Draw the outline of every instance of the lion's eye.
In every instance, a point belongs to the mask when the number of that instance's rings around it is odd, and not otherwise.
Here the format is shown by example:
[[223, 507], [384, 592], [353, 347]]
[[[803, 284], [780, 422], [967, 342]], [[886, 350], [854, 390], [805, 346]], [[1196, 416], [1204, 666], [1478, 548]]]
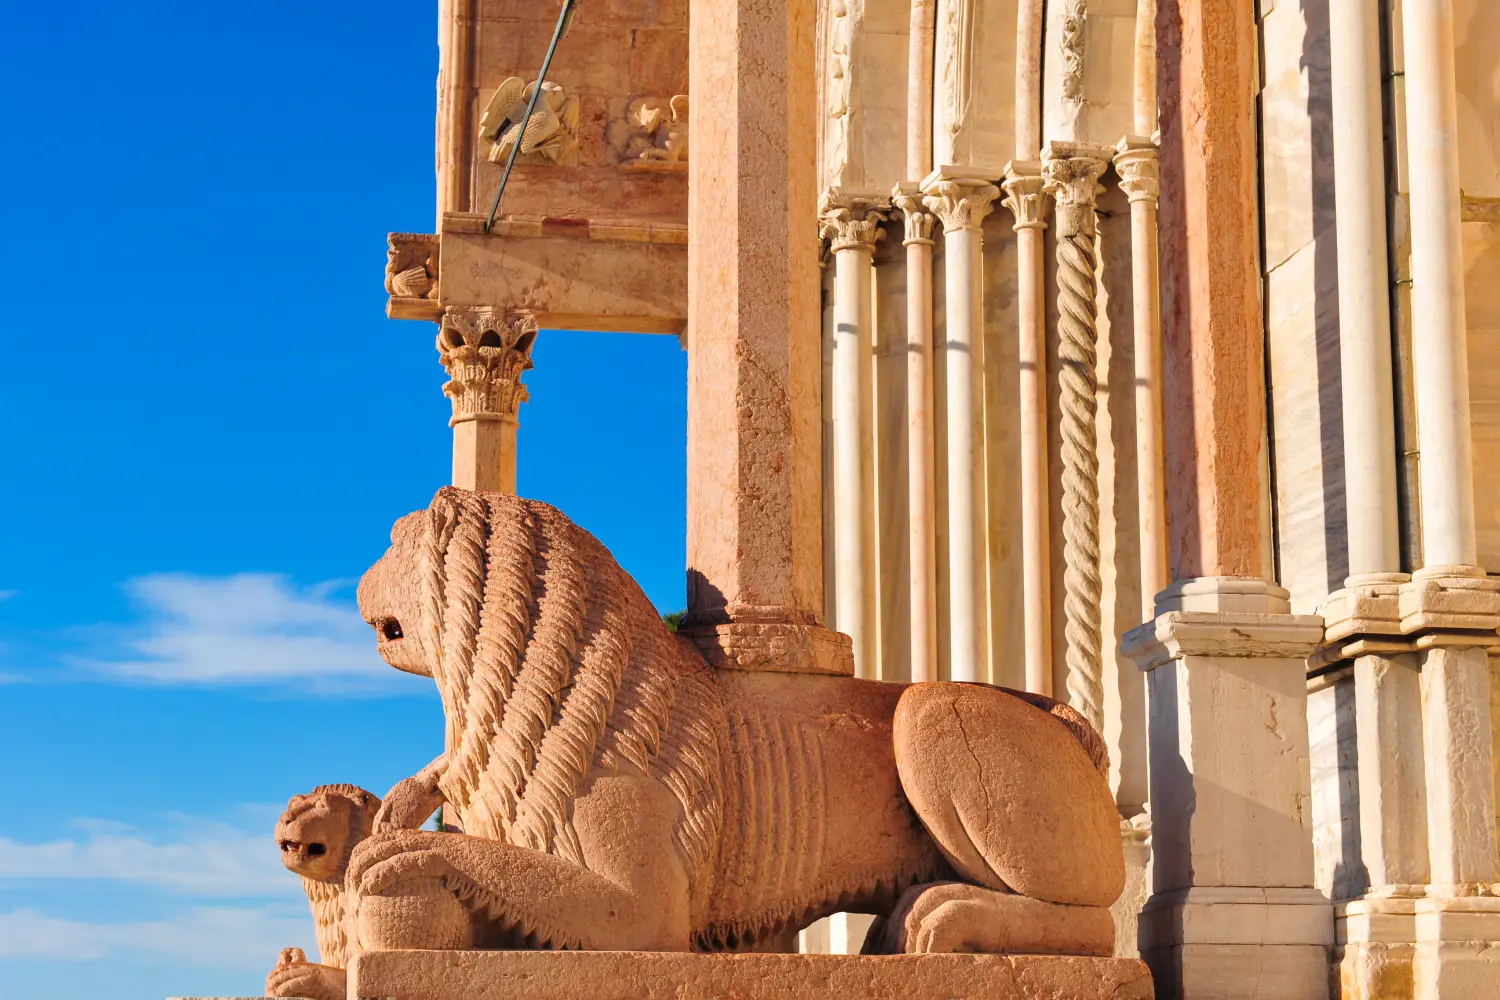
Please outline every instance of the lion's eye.
[[404, 635], [400, 623], [397, 619], [392, 618], [382, 619], [378, 626], [378, 630], [383, 641], [387, 641], [400, 640]]

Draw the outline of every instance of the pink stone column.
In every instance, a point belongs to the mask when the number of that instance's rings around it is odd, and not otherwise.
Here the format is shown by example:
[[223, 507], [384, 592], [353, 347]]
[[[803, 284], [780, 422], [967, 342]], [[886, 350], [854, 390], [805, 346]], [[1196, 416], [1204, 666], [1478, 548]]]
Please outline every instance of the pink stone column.
[[1235, 997], [1250, 1000], [1327, 1000], [1329, 947], [1333, 942], [1333, 907], [1313, 885], [1306, 657], [1324, 637], [1321, 617], [1290, 614], [1289, 593], [1268, 579], [1263, 532], [1269, 505], [1265, 468], [1266, 395], [1258, 259], [1255, 5], [1244, 0], [1160, 0], [1156, 22], [1161, 136], [1159, 237], [1162, 284], [1163, 409], [1167, 527], [1172, 583], [1156, 596], [1154, 619], [1123, 637], [1122, 650], [1147, 672], [1153, 891], [1141, 914], [1139, 943], [1161, 1000]]
[[724, 665], [755, 666], [816, 651], [822, 663], [847, 660], [847, 642], [822, 629], [821, 442], [821, 385], [816, 164], [815, 6], [812, 0], [692, 0], [690, 36], [690, 92], [703, 97], [692, 102], [689, 215], [688, 399], [688, 618], [710, 658]]

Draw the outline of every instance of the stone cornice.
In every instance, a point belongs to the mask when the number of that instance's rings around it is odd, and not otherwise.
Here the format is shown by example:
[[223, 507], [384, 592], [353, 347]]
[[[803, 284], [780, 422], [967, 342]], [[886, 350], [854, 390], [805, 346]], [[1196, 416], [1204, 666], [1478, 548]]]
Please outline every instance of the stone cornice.
[[879, 226], [889, 217], [890, 203], [888, 198], [846, 194], [836, 189], [829, 189], [820, 197], [819, 208], [820, 236], [829, 240], [830, 250], [834, 252], [852, 250], [873, 253], [876, 242], [885, 235]]

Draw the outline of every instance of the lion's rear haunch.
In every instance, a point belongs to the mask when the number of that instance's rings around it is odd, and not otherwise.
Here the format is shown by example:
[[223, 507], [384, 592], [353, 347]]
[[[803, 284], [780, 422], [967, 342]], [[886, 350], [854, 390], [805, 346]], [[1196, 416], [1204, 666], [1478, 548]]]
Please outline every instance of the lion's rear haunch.
[[571, 804], [591, 769], [656, 776], [683, 804], [676, 842], [690, 870], [711, 863], [721, 821], [721, 756], [724, 738], [723, 709], [703, 660], [668, 632], [647, 597], [597, 540], [549, 505], [508, 495], [444, 488], [428, 509], [397, 522], [391, 550], [360, 584], [361, 609], [373, 625], [399, 619], [402, 643], [420, 643], [421, 658], [438, 685], [448, 723], [446, 742], [448, 766], [440, 787], [468, 834], [534, 848], [583, 864], [571, 819]]

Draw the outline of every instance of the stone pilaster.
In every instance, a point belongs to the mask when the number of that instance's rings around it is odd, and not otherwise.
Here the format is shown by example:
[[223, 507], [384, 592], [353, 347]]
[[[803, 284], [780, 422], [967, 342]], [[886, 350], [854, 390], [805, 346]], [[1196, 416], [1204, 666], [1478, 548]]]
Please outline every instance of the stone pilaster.
[[949, 599], [949, 679], [956, 681], [981, 681], [989, 679], [984, 645], [987, 566], [981, 495], [982, 438], [977, 432], [981, 394], [983, 314], [982, 221], [989, 213], [1000, 190], [986, 179], [955, 173], [947, 167], [930, 175], [922, 184], [925, 206], [937, 216], [944, 228], [945, 266], [946, 347], [944, 358], [946, 377], [946, 414]]
[[1159, 998], [1321, 1000], [1327, 993], [1327, 948], [1333, 941], [1332, 913], [1326, 898], [1314, 888], [1308, 805], [1310, 783], [1304, 659], [1324, 634], [1320, 617], [1290, 614], [1287, 591], [1264, 581], [1240, 578], [1202, 578], [1175, 583], [1158, 597], [1156, 619], [1125, 635], [1121, 648], [1147, 672], [1150, 731], [1153, 892], [1141, 915], [1139, 948], [1152, 970]]
[[536, 320], [528, 314], [508, 312], [500, 308], [448, 306], [444, 312], [437, 339], [440, 359], [450, 379], [442, 389], [453, 405], [450, 423], [454, 433], [453, 484], [467, 489], [514, 493], [516, 488], [516, 449], [519, 405], [527, 399], [527, 391], [521, 380], [522, 372], [532, 367], [531, 352], [537, 333]]

